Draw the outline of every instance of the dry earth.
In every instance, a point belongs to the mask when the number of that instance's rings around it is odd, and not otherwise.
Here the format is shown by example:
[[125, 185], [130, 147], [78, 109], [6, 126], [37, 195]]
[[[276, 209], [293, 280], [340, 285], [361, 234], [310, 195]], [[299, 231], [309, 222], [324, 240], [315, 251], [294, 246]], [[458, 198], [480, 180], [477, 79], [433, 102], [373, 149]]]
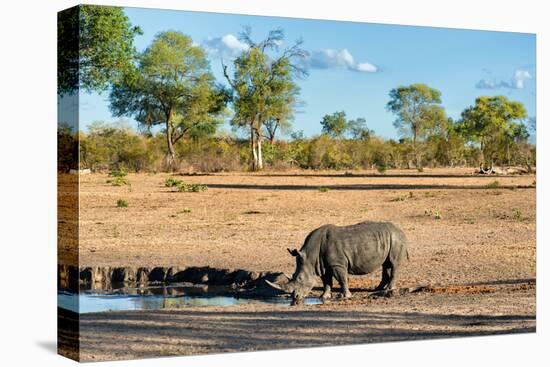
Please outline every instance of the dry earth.
[[[97, 174], [81, 176], [80, 198], [79, 257], [81, 266], [203, 266], [292, 273], [294, 262], [285, 249], [299, 246], [311, 230], [325, 223], [344, 225], [366, 220], [392, 221], [400, 226], [408, 236], [411, 259], [403, 268], [399, 287], [433, 286], [433, 291], [374, 300], [361, 296], [362, 290], [378, 283], [379, 274], [352, 278], [351, 286], [357, 290], [355, 300], [326, 305], [292, 307], [251, 305], [220, 309], [213, 308], [160, 311], [124, 312], [85, 315], [82, 319], [82, 358], [87, 360], [261, 349], [269, 348], [382, 341], [509, 332], [533, 331], [535, 326], [535, 213], [536, 193], [533, 175], [492, 177], [472, 175], [473, 169], [429, 169], [422, 173], [407, 171], [389, 171], [384, 175], [367, 172], [311, 172], [227, 173], [175, 177], [189, 183], [208, 184], [208, 190], [200, 193], [180, 193], [163, 185], [168, 174], [132, 174], [128, 176], [131, 186], [116, 187], [106, 183], [107, 175]], [[68, 261], [76, 255], [69, 243], [58, 248], [61, 261]], [[296, 331], [298, 336], [266, 344], [270, 336], [279, 333], [289, 335]], [[117, 199], [127, 199], [129, 208], [116, 208]]]

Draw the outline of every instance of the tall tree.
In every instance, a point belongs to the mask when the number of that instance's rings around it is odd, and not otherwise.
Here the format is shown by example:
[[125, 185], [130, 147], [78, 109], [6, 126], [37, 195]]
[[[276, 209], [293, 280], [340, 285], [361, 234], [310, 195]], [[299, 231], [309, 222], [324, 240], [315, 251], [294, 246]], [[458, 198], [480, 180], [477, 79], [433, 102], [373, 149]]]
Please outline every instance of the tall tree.
[[253, 42], [250, 28], [246, 28], [240, 35], [240, 40], [248, 44], [248, 49], [244, 51], [233, 62], [234, 69], [233, 76], [229, 75], [228, 67], [222, 63], [225, 77], [233, 90], [233, 106], [235, 114], [232, 120], [234, 126], [243, 127], [249, 130], [252, 159], [251, 164], [251, 170], [259, 170], [263, 169], [262, 146], [263, 135], [262, 129], [268, 120], [279, 118], [279, 122], [290, 115], [293, 97], [298, 89], [294, 81], [294, 76], [303, 76], [308, 73], [295, 61], [306, 56], [307, 52], [301, 49], [301, 40], [279, 53], [279, 46], [284, 42], [284, 34], [281, 29], [271, 30], [266, 38], [260, 42]]
[[321, 121], [322, 128], [322, 132], [334, 138], [341, 138], [348, 129], [349, 127], [345, 112], [343, 111], [339, 111], [329, 115], [325, 115]]
[[422, 166], [422, 158], [418, 143], [423, 140], [427, 132], [446, 120], [445, 112], [441, 104], [441, 94], [438, 90], [431, 88], [425, 84], [414, 84], [407, 86], [401, 86], [390, 91], [390, 100], [386, 106], [388, 110], [398, 116], [394, 122], [394, 126], [403, 133], [412, 137], [412, 146], [416, 167], [420, 169]]
[[216, 85], [203, 49], [194, 45], [191, 38], [179, 32], [170, 31], [159, 33], [152, 43], [139, 57], [139, 62], [131, 72], [127, 72], [122, 79], [113, 85], [110, 96], [110, 109], [115, 116], [133, 116], [139, 123], [148, 128], [157, 125], [163, 125], [167, 143], [167, 166], [171, 168], [175, 158], [175, 144], [186, 135], [198, 129], [203, 130], [221, 123], [219, 118], [222, 113], [229, 98], [229, 92], [220, 86]]
[[366, 141], [370, 139], [374, 135], [374, 131], [368, 128], [366, 122], [365, 118], [360, 117], [354, 120], [348, 121], [348, 129], [349, 133], [353, 139]]
[[508, 125], [504, 132], [503, 137], [503, 142], [506, 161], [508, 165], [511, 165], [512, 152], [517, 145], [524, 143], [526, 143], [529, 137], [528, 128], [524, 123], [512, 121]]
[[281, 89], [277, 89], [277, 84], [274, 85], [274, 92], [270, 101], [271, 106], [269, 114], [270, 116], [262, 123], [264, 137], [268, 139], [271, 145], [273, 144], [277, 133], [286, 133], [290, 131], [292, 127], [292, 121], [294, 117], [294, 113], [295, 109], [298, 104], [297, 96], [299, 95], [300, 90], [298, 86], [288, 84], [283, 81], [281, 81], [278, 86]]
[[132, 25], [122, 8], [109, 6], [81, 5], [59, 13], [58, 20], [58, 95], [70, 94], [80, 89], [89, 92], [93, 90], [102, 91], [106, 90], [112, 81], [131, 68], [136, 52], [133, 42], [136, 35], [142, 34], [140, 28]]
[[527, 113], [522, 103], [508, 100], [506, 96], [481, 96], [476, 99], [474, 106], [470, 106], [462, 112], [458, 127], [463, 136], [468, 140], [479, 144], [482, 155], [480, 164], [485, 168], [492, 168], [494, 160], [498, 153], [499, 149], [502, 145], [502, 141], [506, 141], [505, 135], [515, 136], [517, 132], [514, 126], [523, 119], [527, 117]]

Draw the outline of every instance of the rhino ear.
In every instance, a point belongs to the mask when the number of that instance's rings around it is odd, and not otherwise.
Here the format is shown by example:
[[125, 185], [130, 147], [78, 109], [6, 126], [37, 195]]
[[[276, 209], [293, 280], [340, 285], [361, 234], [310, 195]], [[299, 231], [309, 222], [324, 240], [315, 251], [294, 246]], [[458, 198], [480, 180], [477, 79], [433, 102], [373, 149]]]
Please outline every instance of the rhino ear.
[[300, 255], [299, 254], [299, 253], [297, 249], [290, 250], [288, 247], [287, 250], [291, 255], [295, 257]]

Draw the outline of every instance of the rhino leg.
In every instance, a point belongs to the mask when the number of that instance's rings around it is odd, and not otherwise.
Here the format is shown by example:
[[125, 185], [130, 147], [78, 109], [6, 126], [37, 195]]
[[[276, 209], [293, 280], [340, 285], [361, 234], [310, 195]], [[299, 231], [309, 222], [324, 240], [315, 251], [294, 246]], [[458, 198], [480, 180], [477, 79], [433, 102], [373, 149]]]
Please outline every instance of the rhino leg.
[[375, 291], [380, 291], [386, 289], [391, 280], [392, 276], [392, 267], [391, 263], [388, 258], [383, 264], [382, 267], [382, 278], [380, 283], [375, 289]]
[[341, 294], [343, 298], [350, 298], [352, 295], [349, 289], [348, 284], [348, 275], [346, 270], [342, 268], [338, 267], [333, 270], [334, 274], [334, 275], [336, 279], [340, 285], [341, 289]]
[[395, 265], [397, 264], [393, 265], [391, 269], [391, 274], [390, 279], [387, 290], [393, 290], [396, 288], [396, 284], [397, 278], [399, 274], [399, 265]]
[[331, 290], [333, 283], [333, 275], [331, 270], [327, 269], [326, 273], [322, 276], [323, 286], [324, 286], [324, 290], [320, 298], [323, 299], [329, 299], [333, 296], [331, 294]]

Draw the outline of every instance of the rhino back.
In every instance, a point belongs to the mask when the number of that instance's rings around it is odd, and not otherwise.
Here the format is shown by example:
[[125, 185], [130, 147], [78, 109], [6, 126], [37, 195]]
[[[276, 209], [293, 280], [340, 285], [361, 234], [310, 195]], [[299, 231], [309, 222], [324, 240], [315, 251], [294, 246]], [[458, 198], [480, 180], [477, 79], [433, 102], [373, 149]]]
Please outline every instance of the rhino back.
[[397, 227], [391, 223], [385, 222], [363, 222], [354, 225], [341, 227], [334, 226], [330, 226], [327, 231], [326, 240], [324, 247], [324, 253], [322, 257], [326, 265], [346, 267], [349, 273], [358, 275], [369, 273], [379, 268], [389, 256], [400, 256], [402, 251], [398, 249], [407, 245], [403, 232]]

